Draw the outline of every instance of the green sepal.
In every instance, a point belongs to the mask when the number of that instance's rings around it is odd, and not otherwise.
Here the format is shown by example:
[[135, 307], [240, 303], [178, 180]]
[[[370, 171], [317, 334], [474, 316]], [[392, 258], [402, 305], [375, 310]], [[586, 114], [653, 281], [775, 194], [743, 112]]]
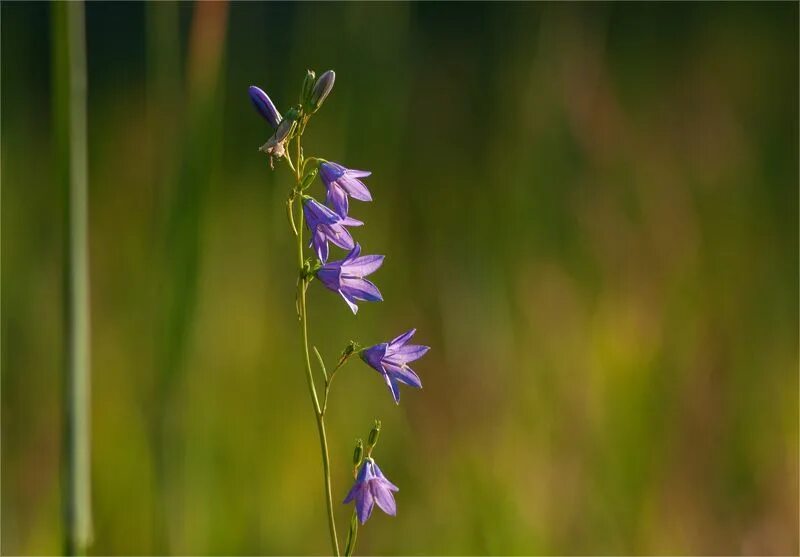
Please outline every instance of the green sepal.
[[308, 69], [302, 85], [300, 100], [301, 105], [305, 108], [309, 106], [309, 101], [314, 85], [316, 81], [316, 76], [313, 70]]
[[372, 428], [369, 434], [367, 452], [369, 456], [377, 443], [381, 429], [381, 421], [376, 419]]
[[361, 463], [363, 456], [364, 448], [362, 439], [358, 439], [354, 451], [353, 456], [354, 476], [357, 475], [357, 470]]
[[316, 167], [307, 172], [302, 181], [300, 189], [302, 192], [309, 188], [317, 176], [319, 171]]

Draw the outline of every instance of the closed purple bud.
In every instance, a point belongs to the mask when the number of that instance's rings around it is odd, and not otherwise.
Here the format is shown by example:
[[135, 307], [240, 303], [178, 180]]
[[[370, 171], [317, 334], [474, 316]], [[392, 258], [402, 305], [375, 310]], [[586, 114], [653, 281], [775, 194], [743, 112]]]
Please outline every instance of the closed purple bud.
[[249, 95], [254, 106], [259, 113], [271, 126], [274, 129], [278, 128], [281, 121], [281, 116], [268, 95], [261, 89], [255, 86], [249, 86]]
[[328, 70], [319, 77], [314, 85], [309, 101], [310, 108], [315, 111], [320, 107], [333, 88], [335, 80], [335, 72], [332, 70]]

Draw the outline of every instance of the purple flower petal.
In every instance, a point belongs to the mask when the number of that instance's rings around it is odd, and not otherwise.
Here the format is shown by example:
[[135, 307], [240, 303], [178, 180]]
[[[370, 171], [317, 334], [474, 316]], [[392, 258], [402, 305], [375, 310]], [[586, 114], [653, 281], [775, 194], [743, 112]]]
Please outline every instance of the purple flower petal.
[[321, 227], [318, 227], [312, 237], [311, 244], [320, 261], [324, 262], [328, 260], [329, 251], [328, 244], [324, 233], [322, 232]]
[[356, 178], [362, 178], [371, 176], [372, 172], [368, 171], [353, 169], [347, 169], [347, 171], [348, 175], [353, 177]]
[[345, 226], [352, 226], [356, 227], [364, 225], [363, 221], [347, 216], [348, 217], [343, 217], [341, 221], [341, 224]]
[[349, 207], [348, 196], [344, 189], [337, 184], [331, 184], [327, 191], [326, 202], [334, 208], [335, 212], [340, 215], [347, 215]]
[[382, 472], [378, 465], [373, 460], [372, 467], [372, 471], [376, 478], [379, 478], [391, 491], [398, 492], [399, 488], [389, 481]]
[[393, 356], [395, 355], [404, 362], [410, 362], [419, 359], [429, 351], [430, 347], [421, 345], [407, 345], [394, 349]]
[[346, 276], [357, 277], [361, 278], [370, 275], [380, 268], [384, 260], [385, 256], [381, 255], [370, 255], [358, 257], [349, 262], [342, 268]]
[[368, 519], [371, 515], [374, 503], [374, 499], [372, 494], [367, 485], [363, 485], [360, 490], [360, 496], [356, 498], [356, 512], [359, 520], [362, 525], [365, 524]]
[[370, 482], [370, 486], [374, 501], [378, 506], [382, 510], [388, 515], [392, 516], [396, 516], [396, 505], [394, 497], [391, 491], [384, 486], [381, 480], [376, 478]]
[[422, 384], [420, 379], [412, 369], [403, 365], [396, 365], [384, 359], [383, 367], [392, 378], [402, 383], [415, 388], [422, 388]]
[[351, 196], [356, 199], [367, 202], [372, 201], [372, 197], [369, 191], [363, 182], [352, 176], [351, 171], [347, 171], [345, 175], [338, 180], [338, 184]]
[[321, 225], [316, 229], [322, 231], [326, 240], [343, 249], [351, 250], [355, 244], [351, 235], [347, 229], [340, 225]]
[[387, 346], [387, 344], [383, 343], [367, 348], [362, 351], [362, 358], [371, 366], [381, 373], [384, 373], [381, 365], [381, 361], [385, 355]]
[[396, 404], [399, 404], [400, 396], [399, 387], [396, 381], [384, 370], [384, 379], [394, 400]]
[[403, 345], [412, 338], [417, 329], [413, 328], [398, 336], [389, 342], [390, 348], [398, 348]]
[[358, 310], [357, 304], [355, 303], [355, 299], [348, 294], [343, 291], [344, 290], [339, 290], [339, 292], [342, 297], [348, 305], [353, 313], [353, 314], [357, 314]]
[[366, 279], [343, 276], [339, 279], [341, 284], [340, 290], [349, 296], [358, 300], [367, 301], [382, 301], [383, 299], [381, 294], [377, 287], [370, 281]]

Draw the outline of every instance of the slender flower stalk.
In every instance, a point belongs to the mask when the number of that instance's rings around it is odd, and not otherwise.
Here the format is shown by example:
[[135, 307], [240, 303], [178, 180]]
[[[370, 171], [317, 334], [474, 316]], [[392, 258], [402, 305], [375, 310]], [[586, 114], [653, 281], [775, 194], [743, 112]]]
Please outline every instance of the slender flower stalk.
[[[303, 273], [305, 264], [303, 240], [303, 227], [304, 211], [300, 210], [298, 218], [300, 223], [297, 229], [297, 245], [298, 265], [301, 271], [301, 276], [297, 288], [299, 323], [301, 331], [305, 368], [308, 385], [316, 420], [322, 453], [327, 512], [333, 555], [340, 556], [338, 540], [336, 531], [331, 484], [330, 462], [324, 416], [317, 394], [310, 362], [308, 334], [308, 321], [306, 301], [306, 293], [309, 277]], [[296, 171], [296, 184], [298, 191], [302, 185], [303, 178], [300, 172], [302, 164], [301, 134], [296, 137], [297, 155], [295, 167]]]
[[[370, 172], [350, 169], [317, 157], [304, 157], [301, 139], [309, 121], [332, 91], [336, 74], [329, 70], [316, 80], [314, 71], [307, 70], [300, 95], [300, 103], [288, 110], [282, 121], [273, 103], [261, 89], [250, 87], [250, 96], [258, 111], [275, 131], [260, 150], [269, 155], [271, 167], [276, 160], [284, 160], [292, 172], [295, 182], [286, 203], [288, 220], [296, 241], [298, 273], [296, 305], [303, 352], [304, 371], [316, 421], [322, 457], [324, 487], [332, 553], [338, 557], [340, 553], [335, 522], [331, 481], [331, 469], [325, 421], [331, 387], [337, 372], [357, 353], [384, 376], [395, 401], [399, 402], [398, 382], [421, 388], [420, 379], [406, 364], [424, 355], [428, 347], [406, 344], [414, 333], [413, 329], [391, 341], [362, 350], [356, 341], [350, 341], [329, 374], [320, 352], [313, 347], [325, 383], [321, 404], [310, 359], [308, 313], [306, 291], [315, 278], [325, 287], [340, 294], [355, 315], [358, 310], [357, 301], [382, 301], [382, 295], [376, 286], [365, 278], [382, 266], [384, 255], [361, 255], [361, 247], [354, 240], [348, 227], [362, 226], [362, 222], [349, 216], [348, 197], [371, 202], [372, 196], [360, 178], [369, 176]], [[396, 515], [396, 504], [393, 493], [399, 489], [387, 479], [371, 457], [382, 425], [376, 420], [365, 447], [359, 439], [353, 458], [355, 483], [343, 502], [355, 502], [345, 546], [345, 556], [354, 553], [359, 522], [363, 525], [376, 505], [389, 515]], [[327, 190], [327, 207], [305, 193], [319, 174]], [[349, 251], [343, 259], [328, 262], [330, 245]], [[306, 225], [311, 235], [308, 245], [316, 259], [306, 257], [304, 235]]]

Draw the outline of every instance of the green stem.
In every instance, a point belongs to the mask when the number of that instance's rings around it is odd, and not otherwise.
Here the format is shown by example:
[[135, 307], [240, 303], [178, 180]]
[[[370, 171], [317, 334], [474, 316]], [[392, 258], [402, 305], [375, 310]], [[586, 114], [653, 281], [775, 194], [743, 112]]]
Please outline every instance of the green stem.
[[[328, 376], [323, 366], [323, 371], [326, 376], [325, 389], [323, 399], [322, 408], [321, 412], [324, 418], [327, 409], [327, 405], [330, 389], [337, 372], [348, 360], [349, 356], [347, 357], [343, 357], [338, 363], [329, 376]], [[321, 358], [320, 363], [322, 364]]]
[[357, 540], [358, 522], [357, 515], [354, 508], [352, 515], [351, 514], [350, 528], [347, 539], [345, 549], [345, 556], [348, 557], [352, 556], [354, 552]]
[[[309, 353], [307, 308], [306, 301], [306, 289], [308, 282], [308, 277], [302, 276], [297, 285], [298, 310], [304, 355], [305, 368], [308, 386], [317, 424], [323, 463], [323, 470], [328, 521], [333, 553], [336, 557], [340, 555], [338, 540], [336, 530], [332, 495], [330, 463], [324, 415], [320, 407], [319, 401], [314, 383]], [[303, 234], [304, 216], [301, 202], [299, 213], [299, 220], [297, 228], [297, 246], [298, 266], [301, 273], [304, 266], [304, 257]], [[297, 142], [297, 149], [298, 157], [296, 177], [298, 189], [302, 180], [302, 176], [299, 171], [301, 167], [301, 158], [300, 139], [298, 135]]]
[[87, 127], [86, 91], [87, 87], [84, 2], [54, 3], [54, 30], [57, 35], [57, 48], [67, 55], [57, 55], [55, 73], [63, 82], [56, 84], [57, 96], [67, 99], [56, 112], [61, 120], [58, 126], [66, 132], [63, 137], [66, 144], [61, 150], [63, 168], [69, 171], [62, 176], [68, 182], [67, 227], [67, 257], [65, 261], [66, 296], [65, 328], [64, 333], [67, 352], [65, 466], [64, 534], [65, 552], [70, 555], [85, 554], [92, 539], [90, 448], [90, 322], [89, 295]]

